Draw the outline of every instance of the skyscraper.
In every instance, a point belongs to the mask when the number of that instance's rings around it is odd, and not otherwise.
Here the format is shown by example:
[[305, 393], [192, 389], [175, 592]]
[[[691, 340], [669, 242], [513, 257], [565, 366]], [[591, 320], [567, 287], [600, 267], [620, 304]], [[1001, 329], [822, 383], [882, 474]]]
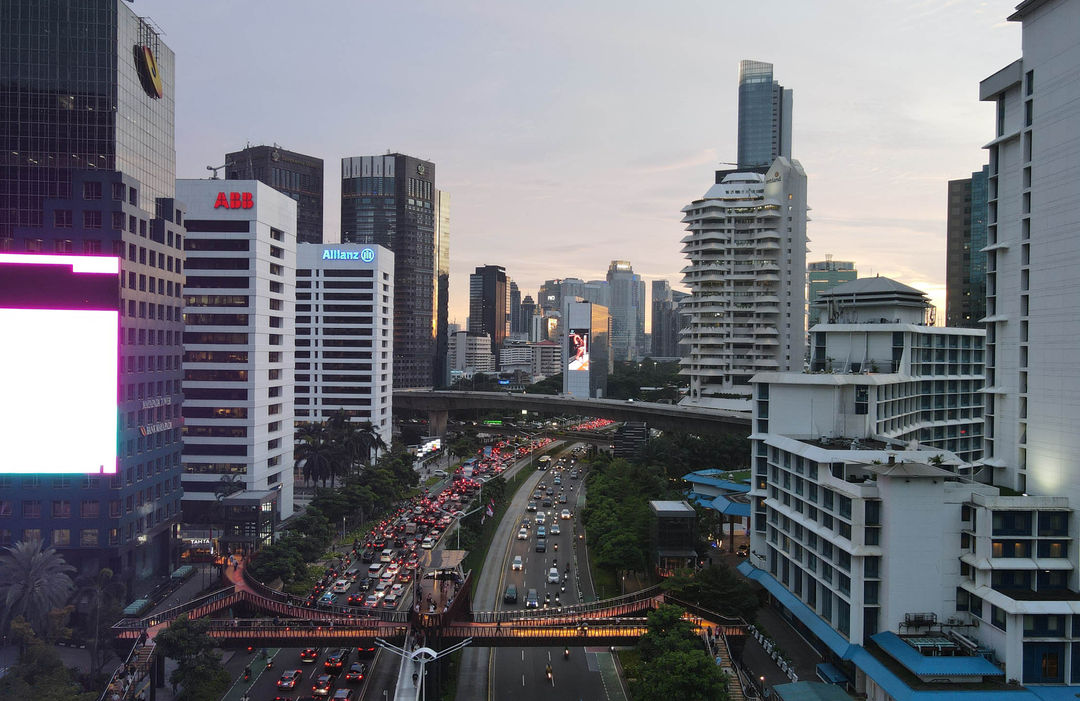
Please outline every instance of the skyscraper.
[[510, 333], [515, 334], [522, 333], [522, 311], [521, 306], [522, 302], [520, 289], [516, 283], [511, 280], [509, 282], [509, 305], [510, 327]]
[[[181, 180], [177, 180], [177, 196], [186, 203], [188, 227], [186, 277], [184, 292], [184, 476], [184, 523], [220, 527], [218, 505], [223, 478], [244, 490], [230, 500], [253, 499], [250, 521], [225, 530], [221, 551], [256, 547], [271, 543], [275, 522], [293, 515], [293, 444], [296, 254], [296, 202], [257, 180]], [[246, 207], [222, 207], [235, 193]]]
[[282, 149], [276, 145], [247, 146], [244, 150], [225, 154], [226, 180], [251, 179], [258, 180], [289, 196], [297, 202], [297, 243], [321, 243], [324, 237], [323, 226], [323, 174], [324, 164], [322, 159]]
[[[0, 520], [0, 545], [36, 538], [56, 547], [70, 563], [89, 573], [108, 567], [129, 583], [167, 573], [177, 560], [175, 532], [180, 521], [182, 294], [185, 228], [183, 214], [175, 201], [174, 93], [175, 57], [153, 26], [120, 0], [99, 0], [73, 4], [59, 1], [13, 0], [0, 6], [0, 251], [118, 258], [119, 286], [113, 286], [111, 307], [119, 311], [118, 354], [106, 367], [94, 367], [77, 338], [71, 338], [71, 363], [83, 364], [84, 374], [119, 373], [111, 410], [118, 418], [114, 463], [90, 474], [0, 476], [0, 509], [10, 517]], [[82, 406], [77, 391], [67, 395], [75, 412], [102, 412], [102, 407]]]
[[611, 261], [607, 274], [607, 285], [610, 297], [609, 313], [611, 320], [611, 356], [614, 363], [633, 360], [640, 352], [639, 346], [644, 340], [644, 318], [645, 296], [644, 284], [639, 275], [635, 274], [629, 261]]
[[679, 357], [680, 319], [679, 305], [675, 298], [675, 294], [667, 280], [654, 280], [652, 284], [651, 301], [651, 356], [656, 357]]
[[435, 164], [402, 154], [342, 158], [341, 239], [343, 243], [379, 244], [395, 252], [394, 309], [394, 388], [442, 386], [446, 372], [443, 359], [436, 357], [440, 341], [445, 338], [448, 309], [442, 304], [449, 267], [449, 214], [449, 198], [435, 188]]
[[738, 165], [740, 169], [768, 167], [778, 156], [791, 157], [792, 125], [792, 90], [786, 89], [773, 79], [773, 64], [750, 60], [742, 60], [739, 66], [738, 113]]
[[[1080, 25], [1080, 2], [1045, 2], [1026, 0], [1009, 19], [1022, 22], [1022, 57], [980, 82], [980, 99], [996, 103], [995, 138], [989, 142], [986, 278], [987, 362], [985, 465], [992, 466], [995, 482], [1032, 495], [1068, 495], [1074, 508], [1080, 503], [1080, 468], [1074, 456], [1080, 454], [1080, 363], [1076, 362], [1080, 322], [1074, 301], [1080, 298], [1080, 282], [1075, 263], [1080, 254], [1077, 224], [1080, 219], [1080, 139], [1080, 112], [1074, 107], [1080, 99], [1080, 48], [1074, 29]], [[1074, 591], [1079, 582], [1075, 570], [1069, 581]], [[1075, 567], [1076, 552], [1068, 552]]]
[[433, 386], [437, 388], [450, 386], [450, 369], [447, 363], [447, 356], [449, 340], [448, 322], [449, 312], [450, 238], [450, 206], [451, 198], [448, 192], [436, 190], [435, 247], [436, 254], [435, 267], [435, 287], [434, 310], [435, 336], [434, 367]]
[[690, 355], [683, 359], [681, 373], [690, 377], [688, 402], [707, 403], [729, 393], [748, 393], [750, 377], [765, 370], [792, 371], [802, 367], [805, 351], [805, 320], [806, 176], [799, 162], [780, 157], [763, 173], [730, 171], [701, 198], [683, 208], [687, 234], [682, 240], [688, 264], [683, 270], [684, 280], [692, 295], [683, 301], [683, 309], [691, 318], [682, 338], [690, 347]]
[[954, 327], [983, 328], [981, 320], [985, 315], [986, 254], [982, 251], [986, 244], [988, 165], [980, 171], [974, 172], [970, 178], [948, 181], [948, 192], [946, 275], [946, 325]]
[[857, 279], [858, 275], [854, 262], [833, 260], [831, 255], [826, 254], [826, 260], [811, 262], [807, 264], [808, 292], [808, 328], [812, 328], [821, 319], [821, 310], [814, 305], [821, 293], [839, 284], [853, 281]]
[[483, 334], [491, 338], [491, 349], [496, 355], [510, 333], [510, 290], [509, 281], [503, 266], [487, 265], [476, 268], [474, 273], [470, 275], [470, 296], [469, 331], [474, 334]]

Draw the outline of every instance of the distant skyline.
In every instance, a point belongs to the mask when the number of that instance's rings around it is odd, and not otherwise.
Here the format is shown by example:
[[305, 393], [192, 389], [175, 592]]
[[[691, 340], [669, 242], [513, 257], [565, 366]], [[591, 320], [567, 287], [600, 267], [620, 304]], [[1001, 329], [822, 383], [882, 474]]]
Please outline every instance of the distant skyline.
[[526, 294], [535, 295], [541, 281], [556, 277], [603, 278], [611, 259], [629, 260], [645, 280], [666, 279], [681, 289], [681, 207], [706, 192], [716, 169], [735, 159], [739, 60], [772, 62], [776, 80], [794, 91], [792, 154], [808, 171], [810, 259], [854, 260], [862, 276], [882, 274], [928, 292], [944, 317], [947, 181], [968, 176], [987, 161], [981, 146], [993, 137], [993, 106], [978, 102], [978, 81], [1019, 56], [1019, 24], [1004, 22], [1018, 0], [905, 1], [742, 4], [700, 3], [552, 2], [541, 6], [492, 2], [375, 4], [328, 1], [314, 6], [270, 0], [254, 5], [134, 0], [133, 9], [157, 23], [177, 58], [176, 133], [178, 177], [207, 177], [206, 165], [221, 166], [225, 153], [252, 144], [275, 144], [325, 160], [326, 241], [339, 239], [340, 158], [394, 150], [436, 162], [440, 188], [452, 193], [450, 319], [463, 324], [468, 313], [468, 275], [477, 265], [502, 265]]

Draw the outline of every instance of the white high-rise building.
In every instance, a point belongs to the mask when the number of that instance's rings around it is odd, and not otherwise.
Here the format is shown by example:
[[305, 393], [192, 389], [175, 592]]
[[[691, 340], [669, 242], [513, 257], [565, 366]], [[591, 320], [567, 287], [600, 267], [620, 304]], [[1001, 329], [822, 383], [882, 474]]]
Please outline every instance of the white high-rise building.
[[799, 163], [780, 156], [764, 173], [730, 171], [700, 199], [682, 209], [688, 233], [682, 240], [688, 264], [682, 271], [691, 295], [682, 301], [682, 310], [690, 320], [681, 337], [690, 354], [681, 361], [681, 373], [691, 379], [687, 403], [710, 405], [722, 395], [749, 394], [749, 380], [756, 372], [801, 370], [805, 348], [806, 175]]
[[[293, 514], [293, 391], [296, 248], [296, 202], [257, 180], [177, 180], [177, 199], [187, 204], [186, 279], [184, 290], [184, 450], [182, 455], [185, 516], [213, 508], [224, 476], [235, 479], [245, 489], [237, 498], [259, 498], [260, 514], [269, 506], [283, 519]], [[256, 530], [259, 542], [269, 542], [268, 524], [260, 520]]]
[[347, 244], [300, 244], [298, 254], [296, 320], [296, 421], [322, 422], [338, 411], [348, 412], [352, 422], [371, 423], [387, 445], [391, 443], [392, 419], [394, 252], [379, 245]]
[[[1023, 57], [981, 82], [980, 99], [997, 104], [994, 138], [988, 143], [989, 163], [986, 269], [987, 375], [985, 464], [993, 466], [996, 481], [1024, 493], [1069, 496], [1072, 504], [1080, 504], [1080, 430], [1080, 364], [1076, 361], [1080, 322], [1075, 303], [1080, 297], [1080, 148], [1080, 43], [1080, 1], [1025, 1], [1009, 19], [1022, 22]], [[1080, 585], [1074, 572], [1072, 586]]]

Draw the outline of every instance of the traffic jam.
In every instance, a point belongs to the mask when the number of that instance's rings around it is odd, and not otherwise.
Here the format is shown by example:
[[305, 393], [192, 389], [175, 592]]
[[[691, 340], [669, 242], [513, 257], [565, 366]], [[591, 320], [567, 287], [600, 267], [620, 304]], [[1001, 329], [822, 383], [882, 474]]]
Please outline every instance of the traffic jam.
[[[452, 481], [434, 494], [427, 489], [401, 506], [389, 517], [376, 524], [362, 541], [356, 541], [344, 556], [329, 565], [304, 602], [305, 606], [352, 618], [372, 615], [376, 610], [402, 610], [412, 593], [411, 583], [417, 578], [423, 551], [434, 549], [442, 536], [463, 513], [483, 482], [501, 473], [516, 461], [551, 442], [550, 437], [522, 443], [500, 442], [480, 449], [476, 458], [468, 460], [455, 470]], [[305, 648], [298, 653], [297, 666], [284, 670], [276, 683], [277, 690], [288, 694], [275, 697], [282, 701], [298, 698], [354, 699], [365, 679], [376, 650], [373, 646], [354, 648]], [[267, 670], [283, 662], [281, 654], [294, 654], [287, 650], [266, 661]], [[251, 674], [249, 667], [245, 674], [245, 682]]]

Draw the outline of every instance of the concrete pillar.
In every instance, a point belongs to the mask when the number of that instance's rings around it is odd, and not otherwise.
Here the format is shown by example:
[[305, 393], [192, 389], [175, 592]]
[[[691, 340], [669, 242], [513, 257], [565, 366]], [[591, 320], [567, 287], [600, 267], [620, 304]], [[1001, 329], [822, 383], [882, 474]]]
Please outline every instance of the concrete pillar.
[[441, 437], [446, 434], [448, 415], [448, 411], [444, 410], [434, 410], [428, 412], [429, 424], [429, 435], [434, 437], [436, 436]]

